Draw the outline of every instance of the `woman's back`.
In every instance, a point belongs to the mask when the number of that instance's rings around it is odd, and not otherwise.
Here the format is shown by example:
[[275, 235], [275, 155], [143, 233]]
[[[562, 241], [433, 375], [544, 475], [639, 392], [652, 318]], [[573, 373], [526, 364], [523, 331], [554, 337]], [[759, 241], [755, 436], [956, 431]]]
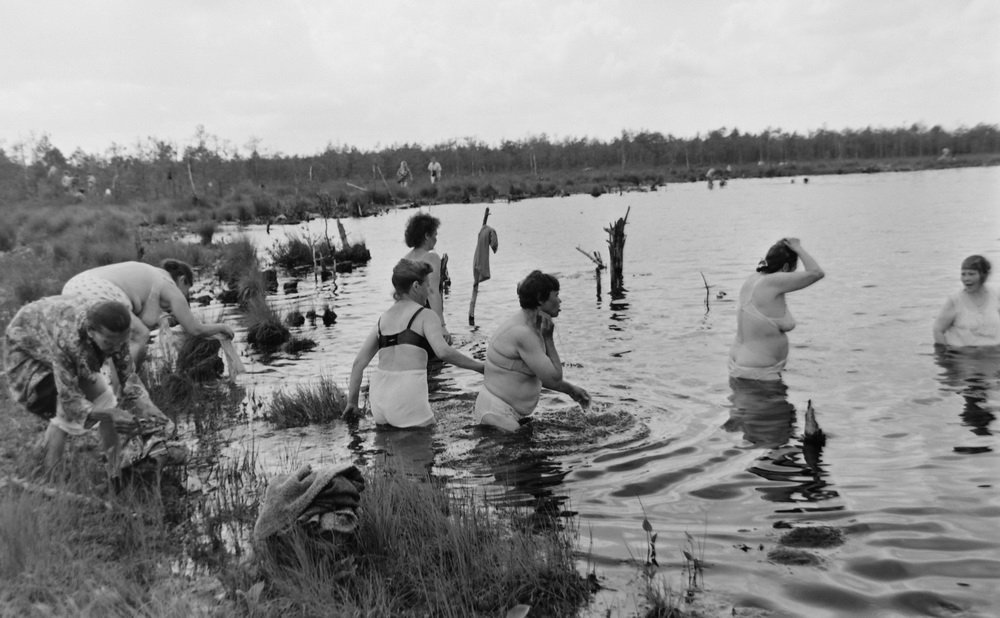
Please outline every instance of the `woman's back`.
[[[409, 330], [426, 344], [422, 323], [424, 308], [413, 302], [396, 303], [381, 315], [378, 321], [378, 331], [383, 336], [383, 340]], [[427, 347], [407, 343], [413, 337], [406, 337], [402, 342], [384, 346], [380, 345], [378, 365], [380, 369], [395, 371], [425, 369], [428, 361]]]

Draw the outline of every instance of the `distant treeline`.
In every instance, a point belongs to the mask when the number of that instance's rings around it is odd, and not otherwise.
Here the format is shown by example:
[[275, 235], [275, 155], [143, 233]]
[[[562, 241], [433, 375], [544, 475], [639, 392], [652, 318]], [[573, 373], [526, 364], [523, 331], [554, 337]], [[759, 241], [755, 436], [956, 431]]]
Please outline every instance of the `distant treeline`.
[[457, 139], [427, 147], [407, 144], [366, 151], [346, 146], [330, 146], [322, 153], [311, 155], [261, 154], [256, 139], [240, 149], [198, 127], [191, 144], [183, 147], [152, 137], [131, 147], [112, 145], [105, 153], [93, 154], [77, 150], [67, 157], [44, 134], [0, 149], [0, 199], [19, 200], [72, 194], [80, 197], [97, 193], [119, 201], [187, 197], [220, 199], [235, 191], [294, 187], [296, 191], [318, 191], [337, 183], [356, 189], [387, 190], [396, 186], [396, 169], [405, 160], [414, 174], [412, 185], [429, 185], [426, 169], [432, 157], [442, 163], [444, 180], [508, 177], [546, 178], [599, 169], [619, 176], [662, 169], [662, 179], [673, 181], [699, 179], [708, 168], [793, 165], [799, 167], [811, 163], [978, 156], [1000, 153], [1000, 131], [996, 125], [981, 124], [952, 131], [916, 124], [907, 128], [830, 131], [823, 129], [802, 134], [775, 129], [753, 134], [722, 128], [687, 139], [650, 131], [626, 132], [608, 142], [587, 138], [550, 139], [545, 135], [491, 145], [473, 138]]

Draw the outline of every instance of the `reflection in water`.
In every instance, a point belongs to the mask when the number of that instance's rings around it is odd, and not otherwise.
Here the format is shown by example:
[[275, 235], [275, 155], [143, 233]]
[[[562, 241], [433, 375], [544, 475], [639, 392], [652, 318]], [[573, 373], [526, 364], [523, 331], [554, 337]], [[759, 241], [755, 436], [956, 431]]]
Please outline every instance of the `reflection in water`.
[[989, 401], [990, 393], [1000, 392], [1000, 347], [981, 347], [983, 348], [938, 349], [935, 355], [935, 360], [942, 370], [939, 377], [946, 390], [957, 392], [966, 401], [961, 414], [963, 424], [969, 427], [974, 434], [984, 436], [993, 435], [989, 426], [995, 418], [994, 407]]
[[427, 478], [431, 473], [435, 456], [433, 439], [434, 431], [433, 427], [400, 429], [389, 426], [378, 426], [375, 431], [373, 443], [375, 450], [382, 452], [387, 466], [407, 476], [420, 479]]
[[[822, 452], [826, 439], [815, 419], [815, 414], [810, 400], [806, 413], [804, 436], [791, 443], [795, 425], [796, 409], [787, 399], [787, 388], [783, 381], [760, 381], [730, 378], [732, 410], [724, 428], [728, 431], [742, 430], [745, 439], [758, 447], [769, 449], [765, 454], [758, 458], [748, 471], [778, 484], [758, 488], [765, 500], [776, 502], [818, 502], [839, 496], [836, 491], [828, 488], [827, 474], [822, 465]], [[822, 510], [839, 510], [840, 507]]]
[[529, 430], [513, 434], [504, 434], [488, 429], [481, 430], [484, 435], [476, 449], [486, 469], [482, 471], [493, 477], [497, 486], [504, 489], [501, 493], [491, 496], [491, 501], [498, 506], [524, 508], [529, 510], [528, 525], [538, 528], [549, 528], [558, 524], [559, 518], [575, 516], [575, 512], [568, 511], [563, 507], [569, 496], [556, 493], [569, 471], [543, 451], [533, 449], [535, 439], [529, 425]]
[[627, 312], [630, 306], [625, 300], [625, 291], [612, 295], [613, 300], [608, 304], [612, 312], [610, 316], [612, 322], [609, 326], [609, 330], [618, 331], [623, 331], [625, 323], [631, 318]]

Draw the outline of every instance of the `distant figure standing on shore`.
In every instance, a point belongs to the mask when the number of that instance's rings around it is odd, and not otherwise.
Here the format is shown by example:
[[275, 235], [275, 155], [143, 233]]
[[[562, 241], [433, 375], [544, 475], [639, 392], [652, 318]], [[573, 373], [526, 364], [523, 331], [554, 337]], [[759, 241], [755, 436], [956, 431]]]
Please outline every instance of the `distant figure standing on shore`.
[[399, 184], [404, 187], [408, 186], [409, 183], [412, 178], [411, 170], [405, 160], [402, 160], [396, 174], [396, 179]]
[[963, 288], [947, 299], [933, 327], [935, 345], [942, 345], [950, 347], [972, 347], [1000, 345], [1000, 301], [997, 291], [986, 285], [991, 269], [991, 263], [982, 255], [973, 255], [966, 258], [961, 265], [960, 277]]
[[430, 175], [430, 180], [431, 184], [435, 184], [441, 178], [442, 168], [440, 163], [435, 159], [437, 158], [432, 157], [427, 169]]

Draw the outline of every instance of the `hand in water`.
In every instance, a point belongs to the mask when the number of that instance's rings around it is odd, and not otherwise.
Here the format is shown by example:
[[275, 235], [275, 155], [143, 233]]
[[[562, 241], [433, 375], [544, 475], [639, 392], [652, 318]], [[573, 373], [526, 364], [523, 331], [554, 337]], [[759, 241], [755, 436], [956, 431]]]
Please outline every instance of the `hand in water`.
[[591, 403], [591, 398], [588, 392], [580, 387], [576, 387], [576, 390], [572, 393], [571, 397], [584, 409], [588, 409]]

